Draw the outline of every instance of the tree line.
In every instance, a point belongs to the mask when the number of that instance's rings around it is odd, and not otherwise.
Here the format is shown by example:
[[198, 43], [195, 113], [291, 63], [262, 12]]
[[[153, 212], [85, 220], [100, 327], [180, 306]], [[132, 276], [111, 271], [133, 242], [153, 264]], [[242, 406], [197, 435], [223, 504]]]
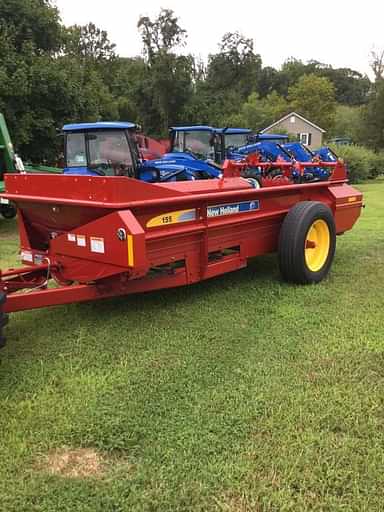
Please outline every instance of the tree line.
[[262, 59], [255, 49], [253, 39], [236, 32], [224, 34], [216, 52], [204, 62], [184, 51], [188, 35], [172, 10], [162, 8], [156, 18], [140, 17], [136, 26], [143, 45], [143, 55], [131, 58], [119, 56], [108, 34], [91, 23], [84, 26], [63, 26], [57, 8], [48, 0], [2, 0], [0, 7], [0, 110], [5, 115], [18, 152], [25, 158], [34, 161], [55, 160], [62, 144], [57, 129], [67, 122], [106, 120], [129, 120], [139, 123], [146, 134], [156, 137], [167, 137], [168, 126], [180, 124], [210, 124], [216, 126], [240, 126], [260, 130], [290, 111], [295, 110], [323, 128], [331, 135], [344, 135], [375, 149], [384, 148], [384, 104], [383, 55], [374, 55], [371, 63], [376, 77], [374, 83], [365, 75], [348, 68], [337, 68], [315, 61], [305, 62], [291, 57], [278, 69], [263, 65]]

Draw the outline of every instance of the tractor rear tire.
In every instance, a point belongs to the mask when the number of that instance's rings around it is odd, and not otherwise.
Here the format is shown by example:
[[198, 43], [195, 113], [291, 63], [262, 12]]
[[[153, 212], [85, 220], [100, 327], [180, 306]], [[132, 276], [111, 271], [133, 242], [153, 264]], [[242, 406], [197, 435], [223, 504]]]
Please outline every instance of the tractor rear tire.
[[301, 284], [317, 283], [324, 279], [328, 273], [333, 261], [336, 245], [336, 231], [334, 219], [332, 212], [328, 206], [320, 202], [312, 201], [304, 201], [297, 204], [290, 209], [284, 220], [280, 231], [278, 251], [280, 272], [286, 281]]

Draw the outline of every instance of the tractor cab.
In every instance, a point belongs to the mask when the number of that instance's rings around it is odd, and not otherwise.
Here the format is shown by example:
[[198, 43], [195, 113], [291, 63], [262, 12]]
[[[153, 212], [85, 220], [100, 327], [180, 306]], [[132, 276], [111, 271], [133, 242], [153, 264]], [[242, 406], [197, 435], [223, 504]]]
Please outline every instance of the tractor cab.
[[98, 176], [120, 176], [137, 177], [139, 156], [135, 139], [136, 124], [128, 122], [97, 122], [95, 123], [67, 124], [63, 127], [65, 164], [64, 174], [81, 174]]
[[221, 138], [221, 142], [223, 150], [224, 158], [233, 158], [233, 154], [235, 154], [239, 148], [246, 146], [249, 142], [252, 135], [252, 130], [245, 128], [233, 128], [227, 127], [219, 130]]
[[279, 143], [288, 139], [287, 135], [261, 134], [253, 134], [252, 130], [247, 128], [215, 128], [211, 126], [188, 126], [184, 127], [171, 127], [171, 152], [163, 156], [167, 159], [172, 158], [183, 159], [197, 159], [205, 162], [209, 162], [221, 166], [225, 159], [238, 160], [244, 159], [247, 155], [258, 152], [265, 160], [273, 161], [279, 158], [285, 161], [291, 161], [290, 156]]
[[206, 160], [217, 161], [221, 159], [221, 146], [220, 142], [219, 129], [210, 126], [198, 125], [194, 126], [171, 127], [170, 131], [171, 137], [170, 151], [169, 155], [175, 158], [175, 153], [178, 153], [177, 157], [196, 158], [204, 161]]
[[[159, 159], [149, 160], [142, 159], [139, 150], [136, 132], [136, 125], [128, 122], [100, 122], [65, 125], [63, 129], [64, 134], [65, 162], [64, 174], [68, 174], [100, 176], [124, 176], [136, 178], [143, 181], [152, 182], [179, 181], [201, 179], [216, 178], [221, 176], [221, 170], [200, 160], [190, 152], [179, 153], [177, 160], [174, 153], [170, 159], [168, 154]], [[197, 150], [200, 146], [194, 145]]]
[[238, 148], [247, 144], [252, 133], [251, 129], [237, 128], [216, 128], [211, 126], [197, 125], [198, 126], [174, 127], [171, 128], [171, 151], [168, 157], [174, 157], [176, 153], [187, 158], [191, 158], [191, 156], [200, 160], [213, 162], [221, 166], [225, 159], [231, 157], [230, 153]]

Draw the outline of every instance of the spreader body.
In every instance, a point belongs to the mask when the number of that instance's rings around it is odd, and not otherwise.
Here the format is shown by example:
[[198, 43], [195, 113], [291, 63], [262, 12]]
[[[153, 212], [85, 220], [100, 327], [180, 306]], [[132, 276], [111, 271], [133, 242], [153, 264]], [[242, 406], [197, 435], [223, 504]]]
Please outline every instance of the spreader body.
[[278, 247], [280, 230], [287, 213], [297, 204], [303, 202], [318, 202], [329, 208], [334, 219], [336, 235], [350, 230], [360, 215], [363, 194], [346, 183], [345, 167], [338, 163], [333, 165], [333, 175], [329, 181], [305, 184], [292, 184], [254, 188], [249, 180], [240, 177], [240, 170], [234, 165], [225, 166], [223, 179], [218, 179], [152, 184], [132, 178], [52, 175], [9, 174], [5, 176], [6, 190], [4, 197], [17, 205], [22, 267], [1, 272], [0, 291], [6, 298], [2, 311], [9, 312], [191, 284], [209, 278], [245, 267], [249, 258], [276, 251]]

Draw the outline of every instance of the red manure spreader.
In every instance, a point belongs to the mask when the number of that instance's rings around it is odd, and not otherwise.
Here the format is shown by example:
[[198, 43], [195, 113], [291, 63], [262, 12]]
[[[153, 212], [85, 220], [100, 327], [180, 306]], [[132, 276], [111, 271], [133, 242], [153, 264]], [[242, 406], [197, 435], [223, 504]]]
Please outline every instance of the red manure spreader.
[[362, 194], [347, 183], [347, 176], [343, 162], [323, 163], [333, 170], [328, 180], [310, 183], [265, 182], [261, 188], [256, 188], [251, 180], [241, 176], [245, 164], [226, 161], [221, 179], [148, 183], [132, 177], [40, 174], [5, 174], [5, 198], [17, 206], [22, 267], [0, 271], [0, 345], [5, 344], [4, 329], [9, 313], [30, 309], [187, 285], [245, 267], [249, 258], [277, 251], [282, 278], [291, 282], [303, 284], [319, 282], [328, 274], [334, 255], [337, 236], [351, 229], [361, 213]]

